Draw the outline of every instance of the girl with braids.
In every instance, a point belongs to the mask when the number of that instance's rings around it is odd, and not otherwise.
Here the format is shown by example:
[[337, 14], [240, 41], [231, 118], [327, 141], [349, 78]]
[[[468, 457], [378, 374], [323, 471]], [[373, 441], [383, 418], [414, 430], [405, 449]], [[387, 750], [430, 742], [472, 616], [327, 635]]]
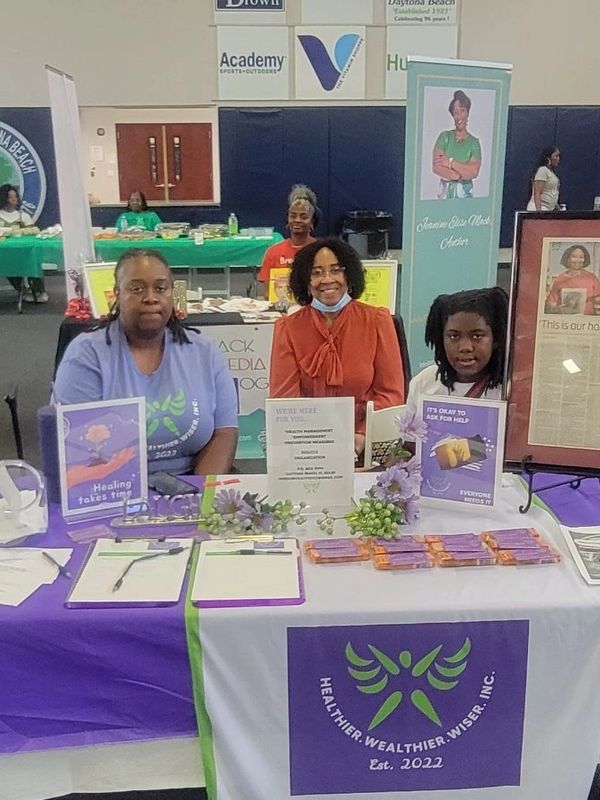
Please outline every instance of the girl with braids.
[[318, 223], [320, 215], [315, 194], [311, 188], [301, 184], [293, 186], [288, 198], [287, 226], [290, 231], [290, 238], [269, 247], [264, 255], [263, 262], [258, 275], [258, 280], [263, 283], [265, 299], [269, 299], [271, 275], [271, 270], [277, 268], [286, 268], [289, 275], [296, 253], [309, 243], [315, 241], [311, 234]]
[[173, 274], [161, 253], [146, 249], [130, 249], [122, 254], [115, 268], [115, 287], [116, 301], [105, 324], [92, 332], [80, 335], [69, 345], [57, 372], [54, 389], [54, 400], [59, 403], [75, 403], [143, 396], [146, 400], [148, 463], [149, 472], [164, 470], [175, 473], [193, 472], [199, 474], [227, 473], [232, 466], [237, 440], [237, 395], [232, 378], [216, 345], [198, 332], [184, 328], [173, 313]]
[[424, 395], [451, 395], [462, 397], [500, 399], [505, 359], [508, 315], [508, 297], [502, 289], [496, 287], [483, 289], [464, 291], [449, 295], [440, 295], [433, 302], [426, 322], [425, 339], [427, 345], [433, 348], [435, 364], [425, 368], [411, 381], [407, 401], [408, 409], [421, 414], [421, 400]]

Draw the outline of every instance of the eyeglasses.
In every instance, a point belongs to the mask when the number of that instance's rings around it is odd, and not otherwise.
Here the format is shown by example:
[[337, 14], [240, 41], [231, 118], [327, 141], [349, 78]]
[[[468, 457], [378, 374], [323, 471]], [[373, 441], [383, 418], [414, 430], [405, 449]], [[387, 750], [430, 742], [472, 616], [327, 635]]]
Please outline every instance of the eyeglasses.
[[311, 269], [310, 276], [310, 281], [318, 281], [322, 279], [327, 276], [334, 278], [339, 278], [343, 276], [345, 272], [345, 267], [339, 265], [333, 267], [329, 270], [325, 270], [319, 267]]

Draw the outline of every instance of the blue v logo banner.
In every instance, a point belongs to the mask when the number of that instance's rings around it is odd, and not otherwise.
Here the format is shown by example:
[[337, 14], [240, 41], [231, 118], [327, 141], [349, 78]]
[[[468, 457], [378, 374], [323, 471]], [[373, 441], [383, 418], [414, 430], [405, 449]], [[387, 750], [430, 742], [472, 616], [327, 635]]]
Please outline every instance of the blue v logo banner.
[[326, 98], [355, 99], [363, 99], [365, 95], [365, 28], [360, 26], [345, 27], [309, 26], [296, 29], [296, 98], [301, 99], [322, 99]]
[[428, 791], [520, 785], [527, 665], [529, 622], [523, 620], [288, 628], [288, 681], [290, 789], [292, 795], [348, 794], [362, 797], [372, 792]]
[[330, 92], [337, 87], [343, 79], [347, 70], [350, 66], [355, 55], [362, 42], [362, 38], [356, 33], [347, 33], [339, 37], [333, 46], [333, 59], [331, 58], [325, 45], [319, 37], [312, 35], [299, 35], [298, 38], [308, 58], [323, 89]]

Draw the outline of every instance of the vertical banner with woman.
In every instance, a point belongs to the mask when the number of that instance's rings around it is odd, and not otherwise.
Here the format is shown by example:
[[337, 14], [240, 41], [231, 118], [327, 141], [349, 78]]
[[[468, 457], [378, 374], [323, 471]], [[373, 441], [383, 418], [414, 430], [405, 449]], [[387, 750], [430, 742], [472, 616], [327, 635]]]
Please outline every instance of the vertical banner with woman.
[[409, 345], [413, 370], [417, 371], [432, 361], [424, 341], [424, 329], [428, 310], [436, 294], [495, 285], [506, 140], [506, 133], [511, 65], [409, 57], [406, 127], [402, 281], [401, 290], [401, 308]]

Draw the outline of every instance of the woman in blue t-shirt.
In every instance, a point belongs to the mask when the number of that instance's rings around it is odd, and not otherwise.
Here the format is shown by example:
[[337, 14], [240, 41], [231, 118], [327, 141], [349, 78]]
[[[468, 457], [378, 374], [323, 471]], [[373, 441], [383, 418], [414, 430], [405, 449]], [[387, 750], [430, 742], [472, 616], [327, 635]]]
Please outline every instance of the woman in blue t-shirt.
[[220, 474], [229, 472], [233, 461], [237, 440], [237, 395], [233, 381], [223, 358], [215, 344], [195, 331], [185, 329], [174, 314], [172, 273], [163, 256], [157, 250], [131, 249], [122, 254], [115, 268], [116, 302], [104, 327], [78, 337], [69, 345], [57, 372], [54, 390], [55, 402], [74, 403], [144, 396], [146, 400], [148, 467], [150, 472], [165, 470], [173, 473]]

